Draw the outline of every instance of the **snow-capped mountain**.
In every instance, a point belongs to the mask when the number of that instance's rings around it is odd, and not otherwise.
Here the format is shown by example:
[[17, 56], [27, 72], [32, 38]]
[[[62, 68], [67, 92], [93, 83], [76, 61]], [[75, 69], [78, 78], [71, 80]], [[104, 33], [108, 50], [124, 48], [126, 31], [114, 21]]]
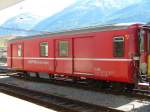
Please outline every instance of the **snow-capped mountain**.
[[[150, 21], [150, 1], [148, 0], [76, 0], [76, 2], [71, 5], [60, 12], [52, 16], [50, 16], [44, 19], [29, 13], [24, 13], [13, 18], [5, 22], [2, 26], [2, 27], [6, 27], [6, 29], [4, 28], [0, 29], [0, 34], [15, 34], [32, 35], [47, 32], [52, 32], [72, 29], [85, 27], [90, 26], [98, 25], [113, 24], [118, 23], [139, 22], [146, 23]], [[22, 30], [8, 30], [7, 27], [15, 29], [24, 29]]]

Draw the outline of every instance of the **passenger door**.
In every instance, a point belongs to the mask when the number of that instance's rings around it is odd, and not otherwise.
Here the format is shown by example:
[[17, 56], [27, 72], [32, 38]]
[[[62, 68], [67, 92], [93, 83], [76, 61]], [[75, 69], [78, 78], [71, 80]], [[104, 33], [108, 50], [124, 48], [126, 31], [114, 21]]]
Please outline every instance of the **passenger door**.
[[94, 41], [94, 37], [81, 37], [79, 38], [75, 38], [74, 41], [74, 74], [84, 76], [93, 76], [94, 74], [94, 64], [95, 64], [94, 60], [91, 59], [94, 59], [94, 54], [95, 56], [94, 51], [95, 53], [94, 49], [95, 51]]
[[72, 39], [61, 39], [59, 40], [55, 40], [55, 63], [54, 61], [55, 65], [54, 63], [55, 67], [55, 72], [57, 73], [61, 73], [72, 74], [73, 70], [73, 56], [72, 43]]
[[11, 48], [12, 52], [10, 53], [12, 53], [11, 57], [12, 55], [12, 68], [21, 69], [23, 69], [23, 43], [18, 43], [16, 44], [12, 44], [12, 50]]

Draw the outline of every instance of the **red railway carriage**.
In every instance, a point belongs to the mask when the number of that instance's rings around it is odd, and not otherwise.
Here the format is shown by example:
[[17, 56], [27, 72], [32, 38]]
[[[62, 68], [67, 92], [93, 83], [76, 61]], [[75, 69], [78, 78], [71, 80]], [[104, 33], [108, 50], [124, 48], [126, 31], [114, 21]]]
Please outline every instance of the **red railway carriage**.
[[114, 82], [119, 82], [131, 84], [135, 84], [136, 80], [136, 76], [139, 70], [139, 63], [137, 63], [137, 59], [135, 58], [138, 54], [139, 56], [138, 33], [140, 25], [136, 24], [125, 24], [123, 25], [112, 25], [97, 27], [88, 28], [62, 32], [46, 34], [47, 35], [38, 35], [30, 37], [25, 37], [17, 39], [12, 40], [8, 42], [8, 66], [14, 69], [26, 71], [31, 72], [45, 72], [50, 75], [54, 74], [78, 77], [82, 77], [90, 79], [94, 79], [98, 80]]

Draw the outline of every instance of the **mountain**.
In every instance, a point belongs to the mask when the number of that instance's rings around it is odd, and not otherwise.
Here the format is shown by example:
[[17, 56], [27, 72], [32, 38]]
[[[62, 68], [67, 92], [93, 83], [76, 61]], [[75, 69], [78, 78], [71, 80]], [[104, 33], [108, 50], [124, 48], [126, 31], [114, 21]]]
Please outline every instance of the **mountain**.
[[107, 23], [111, 24], [120, 23], [135, 22], [139, 22], [146, 23], [150, 21], [150, 1], [148, 0], [143, 0], [142, 2], [134, 4], [125, 8], [115, 12], [105, 18], [108, 18], [106, 22]]
[[99, 25], [113, 24], [118, 23], [139, 22], [146, 23], [150, 21], [150, 1], [148, 0], [76, 0], [76, 2], [55, 15], [44, 18], [44, 19], [38, 16], [34, 15], [30, 13], [24, 13], [20, 15], [14, 17], [7, 21], [1, 26], [0, 27], [0, 35], [12, 34], [21, 35], [32, 35], [44, 33], [49, 32], [54, 32], [58, 31], [67, 30], [85, 27]]
[[[49, 32], [65, 30], [71, 29], [84, 27], [96, 25], [109, 24], [107, 21], [110, 19], [106, 17], [108, 17], [112, 18], [113, 16], [111, 15], [116, 13], [116, 12], [120, 10], [122, 10], [129, 6], [134, 6], [134, 4], [139, 4], [143, 1], [141, 0], [79, 0], [79, 1], [69, 7], [65, 9], [61, 12], [55, 15], [44, 20], [38, 24], [35, 28], [36, 28], [43, 31], [49, 31]], [[127, 12], [130, 10], [126, 10]], [[117, 15], [113, 15], [115, 16]], [[109, 16], [110, 15], [112, 16]]]
[[33, 26], [34, 28], [36, 24], [41, 21], [42, 18], [38, 16], [34, 15], [30, 13], [23, 13], [21, 14], [20, 14], [12, 18], [11, 18], [5, 22], [5, 23], [0, 26], [0, 35], [14, 34], [18, 35], [16, 34], [20, 35], [29, 34], [34, 34], [39, 32], [40, 31], [32, 30]]

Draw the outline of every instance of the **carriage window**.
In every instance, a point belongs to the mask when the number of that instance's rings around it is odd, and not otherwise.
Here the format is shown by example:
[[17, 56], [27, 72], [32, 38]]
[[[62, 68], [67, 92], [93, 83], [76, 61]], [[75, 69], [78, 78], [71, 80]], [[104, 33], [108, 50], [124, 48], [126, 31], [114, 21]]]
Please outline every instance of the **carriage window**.
[[40, 44], [40, 56], [48, 56], [48, 42], [43, 42], [41, 43]]
[[59, 56], [64, 57], [70, 56], [69, 55], [69, 42], [67, 41], [59, 41]]
[[18, 45], [18, 56], [21, 57], [22, 55], [22, 45]]
[[115, 37], [113, 38], [114, 48], [114, 57], [123, 57], [124, 55], [124, 37], [120, 36], [119, 37]]
[[141, 30], [139, 36], [140, 34], [140, 39], [139, 37], [140, 41], [140, 52], [143, 52], [144, 50], [144, 32], [145, 31]]

